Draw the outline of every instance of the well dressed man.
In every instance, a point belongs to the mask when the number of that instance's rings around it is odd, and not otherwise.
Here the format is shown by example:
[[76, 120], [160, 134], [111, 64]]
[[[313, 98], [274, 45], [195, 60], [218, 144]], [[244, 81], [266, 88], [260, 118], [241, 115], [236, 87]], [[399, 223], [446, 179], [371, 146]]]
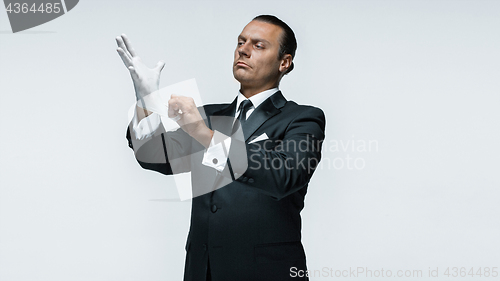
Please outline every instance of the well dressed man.
[[169, 130], [160, 125], [158, 115], [148, 110], [143, 98], [158, 90], [160, 73], [165, 63], [159, 62], [155, 68], [150, 69], [144, 66], [124, 35], [117, 38], [118, 52], [131, 73], [138, 102], [134, 118], [127, 130], [128, 142], [141, 166], [167, 175], [191, 171], [193, 190], [191, 225], [186, 244], [186, 259], [184, 280], [250, 281], [261, 280], [306, 280], [294, 273], [306, 269], [306, 257], [301, 242], [301, 213], [309, 181], [321, 157], [321, 143], [324, 139], [325, 119], [323, 112], [316, 107], [299, 105], [292, 101], [287, 101], [279, 89], [279, 84], [283, 76], [292, 70], [296, 46], [295, 36], [290, 27], [274, 16], [262, 15], [253, 19], [241, 32], [234, 55], [233, 75], [240, 83], [240, 90], [232, 103], [207, 105], [197, 108], [192, 98], [172, 95], [168, 103], [168, 116], [174, 119], [181, 128], [174, 130]]

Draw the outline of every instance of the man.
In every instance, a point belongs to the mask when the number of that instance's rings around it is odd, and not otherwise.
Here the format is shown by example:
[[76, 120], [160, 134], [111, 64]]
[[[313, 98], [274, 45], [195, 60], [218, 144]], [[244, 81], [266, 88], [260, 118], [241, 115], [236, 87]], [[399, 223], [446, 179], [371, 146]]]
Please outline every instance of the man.
[[127, 131], [127, 138], [140, 166], [166, 174], [172, 174], [190, 171], [193, 185], [191, 224], [186, 246], [185, 280], [253, 280], [305, 280], [295, 273], [306, 269], [305, 255], [301, 242], [301, 212], [310, 178], [321, 157], [321, 143], [324, 139], [325, 117], [320, 109], [310, 106], [299, 105], [284, 98], [278, 87], [283, 76], [292, 70], [296, 46], [294, 33], [286, 24], [274, 16], [262, 15], [253, 19], [241, 32], [234, 55], [233, 75], [241, 84], [240, 91], [231, 104], [206, 105], [198, 109], [191, 98], [173, 95], [168, 102], [168, 116], [177, 121], [181, 128], [174, 131], [169, 131], [158, 125], [158, 115], [147, 110], [143, 100], [145, 96], [158, 90], [160, 72], [165, 63], [159, 62], [153, 70], [145, 67], [138, 57], [125, 36], [117, 37], [118, 52], [131, 73], [138, 101], [135, 116]]

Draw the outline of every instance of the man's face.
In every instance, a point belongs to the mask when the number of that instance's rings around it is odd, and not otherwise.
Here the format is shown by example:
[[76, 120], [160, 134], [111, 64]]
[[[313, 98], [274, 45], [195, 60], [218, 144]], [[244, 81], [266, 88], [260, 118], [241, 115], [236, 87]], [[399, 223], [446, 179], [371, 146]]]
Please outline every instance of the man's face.
[[279, 26], [255, 20], [248, 23], [238, 37], [237, 47], [234, 54], [233, 71], [234, 76], [243, 86], [252, 88], [271, 87], [279, 80], [280, 72], [280, 61], [278, 58], [279, 49], [280, 45], [279, 41], [282, 30]]

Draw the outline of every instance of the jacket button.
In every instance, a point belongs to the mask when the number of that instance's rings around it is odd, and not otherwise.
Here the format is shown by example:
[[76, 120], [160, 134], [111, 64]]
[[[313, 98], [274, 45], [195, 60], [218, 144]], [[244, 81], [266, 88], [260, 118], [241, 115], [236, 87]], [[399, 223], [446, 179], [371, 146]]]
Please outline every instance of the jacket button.
[[253, 178], [249, 178], [248, 181], [249, 183], [253, 183], [254, 181], [254, 179]]
[[215, 213], [217, 211], [217, 207], [214, 203], [214, 205], [212, 205], [211, 209], [212, 213]]
[[249, 179], [246, 177], [242, 177], [241, 181], [242, 180], [244, 182], [245, 182]]

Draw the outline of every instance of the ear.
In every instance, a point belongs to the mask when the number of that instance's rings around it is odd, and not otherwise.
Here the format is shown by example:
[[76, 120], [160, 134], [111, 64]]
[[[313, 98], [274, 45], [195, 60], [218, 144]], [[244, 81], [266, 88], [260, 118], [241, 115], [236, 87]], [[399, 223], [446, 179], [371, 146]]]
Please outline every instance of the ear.
[[281, 61], [280, 65], [279, 70], [281, 73], [285, 73], [290, 67], [292, 63], [292, 56], [289, 54], [285, 54]]

